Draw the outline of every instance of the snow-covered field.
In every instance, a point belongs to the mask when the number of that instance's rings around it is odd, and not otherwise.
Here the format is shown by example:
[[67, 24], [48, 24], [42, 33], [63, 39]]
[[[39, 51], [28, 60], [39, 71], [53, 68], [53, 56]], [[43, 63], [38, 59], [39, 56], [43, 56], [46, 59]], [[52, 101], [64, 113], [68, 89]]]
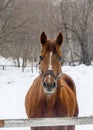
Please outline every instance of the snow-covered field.
[[[2, 70], [2, 68], [0, 68], [0, 119], [4, 119], [13, 118], [17, 119], [22, 118], [27, 118], [25, 111], [25, 109], [24, 102], [26, 93], [29, 87], [32, 83], [35, 78], [38, 74], [38, 71], [37, 73], [35, 69], [33, 74], [30, 69], [31, 68], [26, 68], [24, 72], [19, 68], [9, 67], [11, 68], [5, 68], [5, 70]], [[79, 106], [80, 111], [79, 112], [79, 116], [93, 116], [93, 66], [89, 66], [82, 65], [74, 67], [66, 66], [62, 67], [63, 72], [64, 72], [70, 75], [74, 80], [76, 84], [77, 88], [77, 94]], [[93, 130], [93, 125], [87, 125], [83, 126], [83, 125], [81, 126], [76, 126], [76, 130]], [[6, 128], [7, 129], [12, 130], [29, 130], [29, 128]], [[6, 129], [5, 128], [0, 128], [0, 130], [4, 130]], [[3, 62], [2, 59], [0, 58], [0, 62]], [[7, 62], [6, 63], [7, 65]]]

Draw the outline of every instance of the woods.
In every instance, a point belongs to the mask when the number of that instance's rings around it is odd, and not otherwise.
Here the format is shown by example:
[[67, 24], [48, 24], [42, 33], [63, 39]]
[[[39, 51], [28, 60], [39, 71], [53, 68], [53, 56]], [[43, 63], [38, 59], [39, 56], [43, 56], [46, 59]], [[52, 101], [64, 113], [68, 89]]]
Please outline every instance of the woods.
[[26, 66], [27, 61], [32, 61], [30, 62], [38, 61], [39, 54], [41, 47], [39, 43], [39, 38], [42, 31], [45, 31], [49, 38], [55, 38], [55, 36], [59, 33], [57, 32], [62, 32], [64, 36], [64, 43], [62, 48], [63, 54], [64, 64], [66, 64], [75, 65], [76, 63], [80, 64], [83, 63], [87, 65], [90, 65], [93, 60], [93, 29], [93, 0], [64, 0], [60, 1], [56, 0], [25, 0], [0, 0], [0, 55], [1, 55], [7, 58], [11, 56], [13, 60], [20, 68], [20, 63], [19, 59], [22, 58], [22, 66]]

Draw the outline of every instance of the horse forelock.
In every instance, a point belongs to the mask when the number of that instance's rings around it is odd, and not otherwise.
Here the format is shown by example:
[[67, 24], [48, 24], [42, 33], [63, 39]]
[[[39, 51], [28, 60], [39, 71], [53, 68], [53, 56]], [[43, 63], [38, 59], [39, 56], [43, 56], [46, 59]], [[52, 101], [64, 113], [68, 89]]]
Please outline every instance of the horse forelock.
[[54, 52], [55, 50], [55, 43], [50, 41], [48, 41], [47, 44], [47, 50], [51, 52]]
[[62, 56], [62, 53], [60, 49], [60, 46], [57, 45], [55, 39], [54, 41], [50, 40], [47, 40], [46, 44], [42, 47], [41, 55], [43, 55], [47, 53], [45, 52], [50, 52], [48, 53], [53, 52], [53, 54], [57, 54], [58, 56]]
[[47, 47], [46, 50], [53, 53], [53, 54], [57, 54], [58, 56], [62, 56], [62, 53], [60, 49], [60, 46], [57, 45], [55, 41], [51, 42], [51, 41], [47, 43]]

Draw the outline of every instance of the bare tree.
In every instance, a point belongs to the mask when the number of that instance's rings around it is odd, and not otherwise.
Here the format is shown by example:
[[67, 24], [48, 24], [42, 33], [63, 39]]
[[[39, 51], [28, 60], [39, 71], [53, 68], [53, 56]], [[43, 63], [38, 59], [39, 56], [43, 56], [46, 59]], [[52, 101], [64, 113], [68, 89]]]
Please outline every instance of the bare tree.
[[25, 67], [28, 60], [32, 60], [34, 56], [34, 59], [39, 56], [40, 49], [41, 47], [39, 43], [39, 38], [42, 31], [45, 31], [49, 37], [54, 37], [60, 31], [62, 31], [64, 36], [64, 40], [65, 44], [63, 44], [64, 56], [65, 58], [69, 63], [74, 65], [75, 60], [76, 61], [80, 61], [80, 63], [88, 64], [92, 61], [93, 57], [92, 53], [93, 51], [93, 37], [92, 39], [93, 31], [93, 22], [92, 24], [93, 18], [92, 14], [93, 10], [93, 0], [63, 0], [58, 2], [57, 0], [56, 1], [50, 0], [20, 0], [0, 0], [0, 54], [6, 57], [11, 57], [14, 59], [12, 60], [17, 60], [17, 66], [21, 66], [20, 62], [20, 58], [22, 58], [22, 64], [23, 68]]
[[[69, 0], [63, 1], [66, 5], [66, 1], [68, 2], [67, 3], [69, 4], [65, 6], [67, 7], [68, 5], [68, 7], [69, 13], [66, 13], [66, 8], [64, 9], [64, 7], [61, 6], [61, 12], [64, 10], [64, 11], [65, 12], [60, 14], [62, 14], [63, 22], [61, 26], [61, 28], [65, 28], [65, 32], [66, 32], [65, 35], [67, 40], [68, 38], [72, 39], [70, 43], [69, 46], [70, 49], [72, 45], [72, 49], [73, 49], [73, 46], [79, 47], [81, 49], [76, 49], [80, 51], [77, 51], [77, 53], [73, 51], [72, 50], [71, 55], [72, 60], [74, 60], [73, 57], [73, 53], [77, 55], [80, 59], [80, 63], [81, 62], [88, 65], [89, 64], [91, 63], [91, 58], [89, 48], [91, 46], [93, 46], [93, 44], [91, 45], [90, 43], [92, 36], [90, 39], [89, 34], [90, 36], [89, 31], [90, 25], [92, 21], [89, 21], [91, 17], [91, 13], [93, 12], [93, 0], [72, 1], [70, 0], [68, 1]], [[75, 44], [71, 43], [72, 41], [75, 42], [77, 43]], [[70, 35], [70, 37], [68, 37], [67, 36], [67, 32], [68, 34], [68, 36]], [[61, 5], [63, 4], [62, 2]], [[92, 33], [93, 35], [93, 32], [91, 32]], [[72, 19], [72, 23], [71, 21]], [[74, 44], [76, 45], [74, 46]], [[71, 51], [71, 49], [69, 50]], [[78, 54], [79, 53], [81, 54]]]

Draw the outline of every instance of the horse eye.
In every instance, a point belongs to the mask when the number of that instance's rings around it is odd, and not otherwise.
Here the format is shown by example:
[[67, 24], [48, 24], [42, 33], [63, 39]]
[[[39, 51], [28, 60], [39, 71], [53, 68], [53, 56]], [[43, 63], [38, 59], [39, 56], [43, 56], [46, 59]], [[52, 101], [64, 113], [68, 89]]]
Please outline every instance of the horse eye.
[[39, 57], [40, 59], [41, 62], [43, 59], [43, 57], [42, 56]]
[[38, 57], [40, 58], [39, 65], [40, 63], [43, 59], [43, 57], [42, 56]]
[[60, 56], [58, 60], [61, 62], [63, 61], [61, 60], [63, 60], [61, 56]]

